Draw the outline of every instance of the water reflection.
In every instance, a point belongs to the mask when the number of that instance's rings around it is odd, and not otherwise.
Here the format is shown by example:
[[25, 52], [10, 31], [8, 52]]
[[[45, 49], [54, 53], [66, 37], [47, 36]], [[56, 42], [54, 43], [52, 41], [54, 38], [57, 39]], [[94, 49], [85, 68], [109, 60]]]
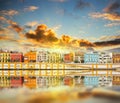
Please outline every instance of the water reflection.
[[42, 77], [36, 77], [30, 76], [32, 77], [25, 76], [27, 77], [0, 77], [0, 88], [18, 88], [22, 87], [31, 88], [43, 88], [56, 87], [61, 86], [78, 87], [83, 87], [81, 86], [86, 87], [111, 87], [115, 85], [119, 85], [120, 84], [120, 80], [118, 76], [117, 77], [113, 77], [107, 76], [109, 77], [103, 76], [58, 76]]
[[109, 77], [103, 76], [60, 76], [40, 77], [36, 77], [32, 76], [30, 77], [27, 76], [23, 77], [0, 77], [0, 103], [81, 103], [79, 102], [86, 103], [110, 103], [119, 103], [120, 99], [120, 86], [119, 84], [120, 76], [112, 76], [114, 77], [107, 76]]

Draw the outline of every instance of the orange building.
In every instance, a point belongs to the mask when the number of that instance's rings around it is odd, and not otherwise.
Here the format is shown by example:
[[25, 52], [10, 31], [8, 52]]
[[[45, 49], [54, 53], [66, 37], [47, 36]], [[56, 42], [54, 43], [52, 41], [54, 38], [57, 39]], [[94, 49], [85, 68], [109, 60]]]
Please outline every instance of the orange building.
[[120, 53], [113, 53], [113, 63], [120, 63]]
[[36, 77], [24, 77], [24, 86], [28, 88], [36, 88]]
[[24, 62], [36, 62], [36, 51], [30, 51], [25, 54], [24, 55]]

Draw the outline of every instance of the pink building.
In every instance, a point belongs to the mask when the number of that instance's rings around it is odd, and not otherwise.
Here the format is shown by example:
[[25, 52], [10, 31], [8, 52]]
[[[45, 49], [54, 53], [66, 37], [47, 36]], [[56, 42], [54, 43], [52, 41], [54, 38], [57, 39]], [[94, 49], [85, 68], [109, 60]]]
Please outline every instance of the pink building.
[[16, 52], [12, 52], [11, 54], [10, 52], [10, 61], [13, 62], [23, 62], [23, 53]]

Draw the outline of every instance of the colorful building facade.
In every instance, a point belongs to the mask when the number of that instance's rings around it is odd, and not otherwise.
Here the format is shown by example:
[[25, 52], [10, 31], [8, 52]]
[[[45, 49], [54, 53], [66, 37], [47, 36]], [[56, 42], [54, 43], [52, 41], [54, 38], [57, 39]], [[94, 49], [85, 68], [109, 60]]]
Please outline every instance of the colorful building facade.
[[26, 53], [24, 55], [24, 62], [36, 62], [36, 51], [30, 51]]
[[12, 52], [11, 54], [10, 52], [10, 61], [13, 62], [23, 62], [24, 57], [23, 59], [23, 53], [16, 52]]
[[61, 63], [62, 61], [62, 55], [59, 53], [51, 52], [53, 53], [48, 53], [47, 56], [47, 62], [50, 63]]
[[36, 62], [47, 62], [47, 51], [39, 51], [38, 53], [37, 51], [36, 58]]
[[65, 63], [69, 63], [74, 61], [74, 54], [72, 53], [67, 53], [69, 54], [64, 54], [64, 58], [63, 59]]
[[90, 53], [85, 53], [84, 56], [84, 63], [98, 63], [99, 61], [99, 56], [98, 52], [88, 52]]
[[10, 62], [10, 52], [1, 52], [0, 55], [0, 62], [6, 62], [4, 63], [9, 62]]
[[112, 63], [113, 62], [112, 57], [112, 53], [110, 53], [100, 52], [99, 55], [99, 63], [102, 64]]
[[114, 63], [120, 63], [120, 53], [113, 53], [113, 58], [112, 56], [113, 62]]

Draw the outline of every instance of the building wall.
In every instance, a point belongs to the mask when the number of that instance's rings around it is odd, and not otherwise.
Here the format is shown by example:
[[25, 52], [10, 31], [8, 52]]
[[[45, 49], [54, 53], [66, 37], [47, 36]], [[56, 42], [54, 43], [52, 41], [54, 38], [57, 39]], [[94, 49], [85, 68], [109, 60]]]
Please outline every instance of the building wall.
[[23, 62], [23, 54], [21, 53], [11, 53], [10, 56], [10, 61], [13, 62]]
[[62, 61], [62, 55], [60, 53], [56, 53], [55, 52], [51, 53], [48, 53], [47, 58], [47, 62], [50, 63], [61, 63]]
[[63, 59], [65, 63], [68, 63], [73, 62], [74, 56], [74, 54], [72, 53], [67, 53], [69, 54], [64, 54], [64, 59]]
[[24, 55], [24, 62], [36, 62], [36, 51], [30, 51], [26, 53]]
[[10, 53], [8, 52], [4, 52], [0, 53], [0, 62], [10, 62]]
[[98, 63], [99, 61], [99, 54], [95, 52], [96, 53], [92, 52], [90, 53], [85, 53], [84, 56], [84, 63]]
[[39, 51], [38, 53], [37, 51], [36, 60], [38, 62], [47, 62], [47, 52], [45, 51]]
[[113, 62], [112, 57], [112, 53], [110, 53], [100, 52], [99, 55], [99, 62], [100, 64], [111, 63]]
[[120, 53], [113, 53], [113, 63], [120, 63]]

